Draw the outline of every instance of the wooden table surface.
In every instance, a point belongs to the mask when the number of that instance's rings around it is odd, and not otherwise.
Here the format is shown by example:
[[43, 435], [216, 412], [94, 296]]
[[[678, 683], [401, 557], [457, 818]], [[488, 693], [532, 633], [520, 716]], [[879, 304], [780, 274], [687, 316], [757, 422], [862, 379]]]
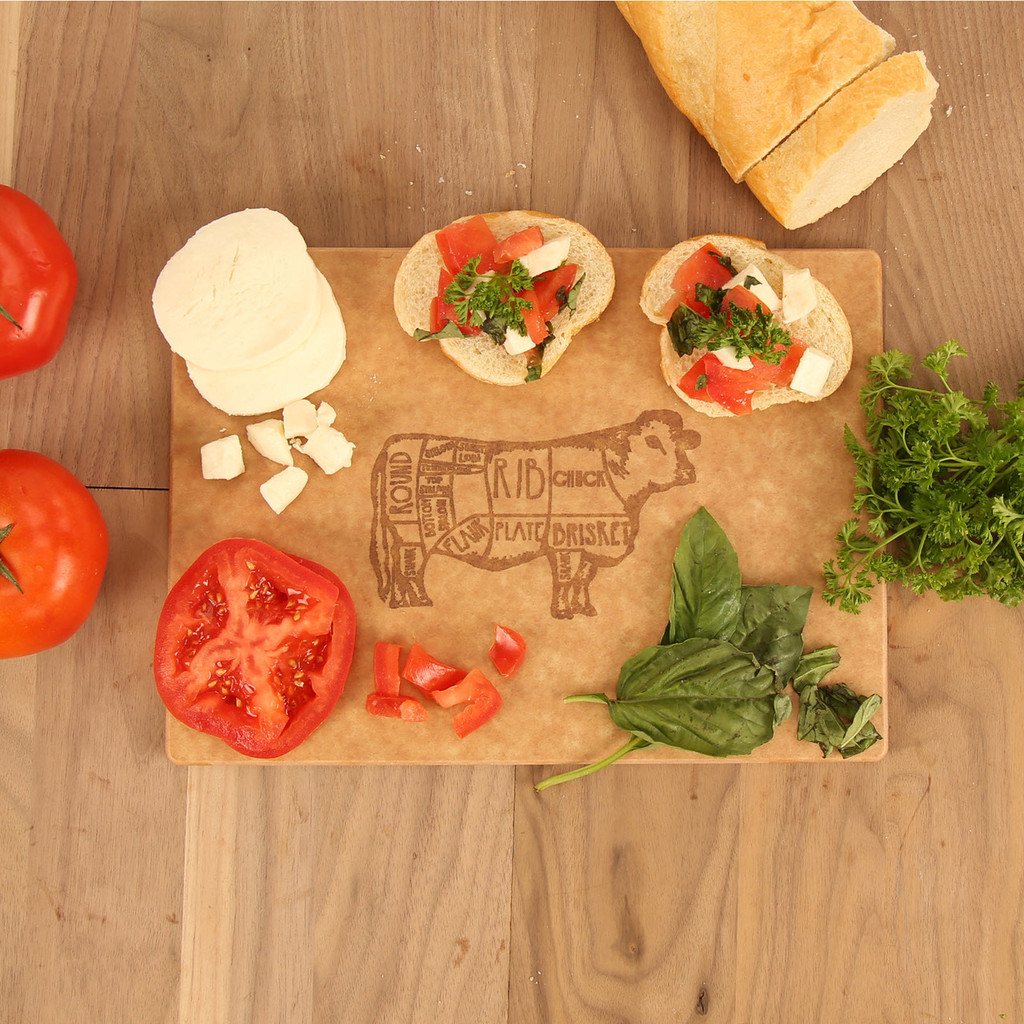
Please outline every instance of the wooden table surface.
[[619, 766], [539, 796], [532, 790], [543, 769], [495, 767], [173, 767], [164, 754], [164, 713], [151, 679], [151, 640], [166, 588], [170, 355], [153, 323], [149, 295], [162, 262], [201, 224], [244, 206], [272, 206], [294, 220], [311, 246], [401, 247], [466, 212], [529, 207], [581, 220], [610, 247], [663, 247], [706, 230], [754, 235], [779, 248], [872, 248], [883, 256], [886, 344], [918, 355], [955, 336], [973, 353], [956, 367], [956, 383], [976, 393], [989, 378], [1008, 387], [1024, 376], [1024, 299], [1017, 273], [1024, 226], [1024, 6], [1006, 3], [861, 3], [861, 10], [895, 36], [899, 50], [923, 49], [940, 86], [932, 126], [907, 156], [869, 191], [815, 225], [790, 233], [775, 224], [670, 104], [613, 3], [379, 4], [6, 3], [0, 6], [0, 177], [46, 206], [75, 250], [82, 280], [66, 344], [49, 367], [0, 385], [0, 446], [36, 449], [61, 461], [92, 489], [110, 526], [111, 560], [99, 603], [84, 629], [52, 652], [0, 663], [0, 1017], [2, 1022], [288, 1022], [400, 1022], [848, 1024], [1024, 1021], [1024, 613], [978, 599], [952, 604], [889, 589], [889, 754], [877, 764]]

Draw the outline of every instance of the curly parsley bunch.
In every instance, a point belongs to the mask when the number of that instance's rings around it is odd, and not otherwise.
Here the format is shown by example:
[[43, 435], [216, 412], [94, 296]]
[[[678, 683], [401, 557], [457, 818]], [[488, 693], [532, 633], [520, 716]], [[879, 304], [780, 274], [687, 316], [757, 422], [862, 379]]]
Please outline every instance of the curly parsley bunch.
[[857, 466], [853, 511], [861, 517], [848, 520], [839, 531], [837, 556], [825, 565], [825, 600], [855, 613], [876, 583], [901, 582], [919, 594], [934, 590], [944, 601], [984, 594], [1012, 607], [1024, 600], [1024, 381], [1013, 400], [1001, 401], [995, 384], [988, 384], [979, 402], [950, 387], [947, 367], [952, 357], [968, 355], [959, 343], [951, 340], [923, 358], [923, 365], [939, 377], [942, 391], [909, 386], [914, 369], [910, 356], [898, 351], [887, 352], [868, 361], [869, 379], [860, 396], [867, 415], [867, 446], [863, 446], [847, 425], [844, 441]]

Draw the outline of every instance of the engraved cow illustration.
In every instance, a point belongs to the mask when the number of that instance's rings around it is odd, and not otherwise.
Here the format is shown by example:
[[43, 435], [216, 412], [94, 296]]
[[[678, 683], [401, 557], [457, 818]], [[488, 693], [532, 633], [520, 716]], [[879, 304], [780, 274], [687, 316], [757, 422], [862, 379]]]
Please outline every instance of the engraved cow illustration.
[[381, 599], [394, 608], [432, 605], [423, 580], [428, 558], [441, 554], [485, 570], [501, 570], [545, 556], [553, 576], [552, 615], [557, 618], [596, 614], [588, 589], [598, 567], [618, 564], [633, 550], [641, 509], [651, 494], [695, 481], [695, 470], [686, 453], [700, 444], [700, 434], [684, 428], [682, 417], [673, 410], [647, 411], [629, 424], [544, 442], [487, 441], [425, 434], [396, 434], [386, 441], [375, 462], [372, 475], [374, 518], [370, 553]]

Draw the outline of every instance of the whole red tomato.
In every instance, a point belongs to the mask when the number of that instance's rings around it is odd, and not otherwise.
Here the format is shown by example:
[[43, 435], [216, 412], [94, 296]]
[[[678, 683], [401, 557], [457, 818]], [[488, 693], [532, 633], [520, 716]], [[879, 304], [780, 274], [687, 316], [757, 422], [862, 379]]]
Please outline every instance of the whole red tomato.
[[9, 449], [0, 451], [0, 657], [7, 658], [37, 653], [62, 643], [78, 630], [92, 612], [105, 571], [108, 553], [108, 532], [95, 500], [81, 482], [58, 463], [39, 453]]
[[63, 342], [78, 283], [77, 270], [72, 252], [54, 223], [41, 207], [25, 195], [8, 186], [0, 185], [0, 380], [38, 368], [53, 358]]
[[155, 643], [154, 674], [158, 691], [167, 709], [187, 726], [220, 738], [236, 750], [253, 757], [274, 758], [294, 749], [327, 718], [343, 691], [353, 656], [356, 622], [353, 600], [337, 575], [319, 564], [284, 553], [258, 540], [232, 538], [216, 543], [202, 553], [170, 590], [159, 621]]

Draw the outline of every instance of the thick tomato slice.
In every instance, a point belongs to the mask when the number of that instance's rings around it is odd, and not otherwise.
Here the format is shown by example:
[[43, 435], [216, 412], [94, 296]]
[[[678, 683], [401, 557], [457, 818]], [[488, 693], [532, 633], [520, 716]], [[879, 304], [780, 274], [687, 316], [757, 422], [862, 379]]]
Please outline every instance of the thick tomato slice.
[[696, 298], [696, 285], [702, 284], [714, 289], [722, 288], [734, 275], [721, 261], [725, 256], [715, 247], [709, 243], [700, 248], [683, 262], [677, 270], [672, 282], [673, 295], [663, 310], [663, 314], [668, 320], [681, 302], [705, 318], [710, 317], [710, 309]]
[[578, 266], [574, 264], [563, 264], [562, 266], [544, 274], [535, 279], [533, 288], [541, 314], [544, 320], [549, 322], [558, 312], [567, 294], [575, 282]]
[[253, 540], [227, 539], [208, 548], [172, 587], [161, 614], [156, 635], [154, 671], [158, 692], [171, 714], [194, 729], [219, 737], [235, 749], [252, 757], [273, 758], [292, 750], [326, 719], [343, 691], [351, 663], [355, 638], [355, 614], [351, 597], [341, 580], [327, 568]]
[[519, 258], [540, 247], [544, 241], [542, 232], [539, 226], [534, 225], [512, 235], [496, 244], [492, 251], [492, 262], [494, 266], [499, 267], [509, 264], [515, 259]]
[[489, 654], [491, 660], [500, 674], [507, 678], [511, 678], [522, 664], [525, 658], [527, 647], [525, 640], [518, 632], [499, 624], [495, 629], [495, 639], [490, 649]]
[[445, 689], [434, 691], [432, 695], [435, 701], [443, 707], [451, 707], [462, 704], [468, 705], [453, 718], [453, 729], [459, 737], [463, 738], [492, 718], [502, 706], [502, 699], [496, 688], [480, 669], [474, 668], [459, 682]]
[[497, 244], [497, 240], [483, 215], [476, 215], [447, 226], [437, 232], [436, 241], [444, 263], [452, 275], [456, 274], [472, 259], [477, 256], [482, 256], [478, 270], [482, 272], [493, 268], [491, 254]]

